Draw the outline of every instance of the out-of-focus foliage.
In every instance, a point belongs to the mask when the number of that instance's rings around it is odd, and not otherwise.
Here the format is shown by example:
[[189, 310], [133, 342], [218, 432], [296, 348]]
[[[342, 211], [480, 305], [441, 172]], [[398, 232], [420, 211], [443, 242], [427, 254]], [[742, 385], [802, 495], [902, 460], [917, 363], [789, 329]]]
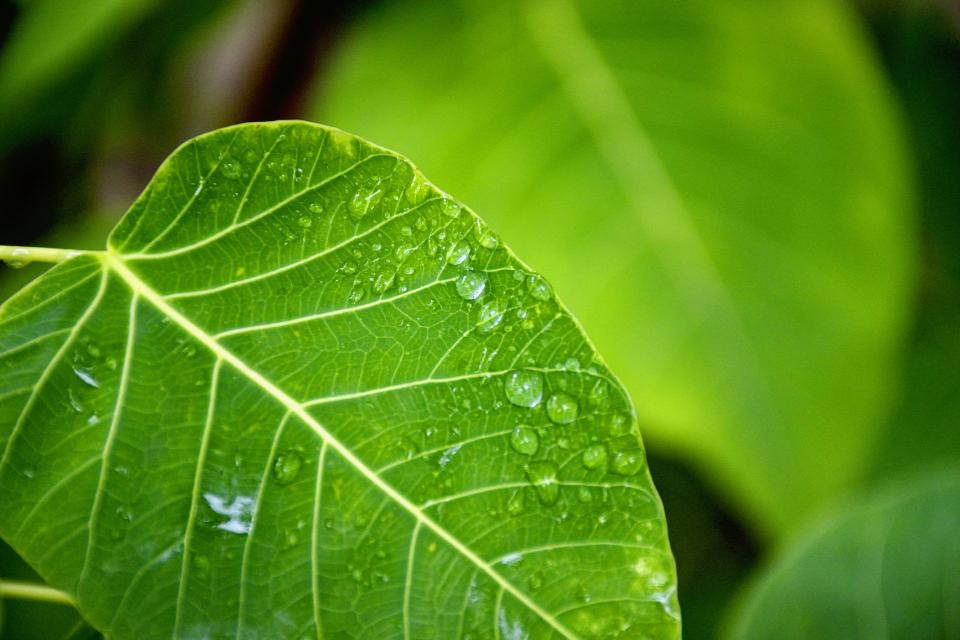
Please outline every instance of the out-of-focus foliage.
[[884, 44], [884, 51], [893, 80], [901, 94], [913, 142], [911, 148], [916, 157], [921, 209], [923, 216], [919, 286], [916, 297], [913, 333], [899, 388], [893, 392], [899, 401], [888, 422], [887, 432], [875, 461], [875, 475], [881, 480], [895, 473], [907, 473], [932, 463], [948, 462], [960, 466], [960, 283], [960, 34], [960, 18], [955, 24], [944, 19], [944, 14], [923, 6], [895, 11], [876, 9], [872, 16]]
[[935, 640], [960, 638], [960, 471], [955, 469], [913, 482], [903, 482], [886, 494], [851, 505], [819, 523], [815, 529], [802, 537], [764, 574], [749, 594], [744, 608], [734, 610], [732, 639], [741, 640], [848, 640], [854, 638], [899, 638], [915, 640]]
[[59, 133], [68, 127], [92, 137], [111, 110], [105, 108], [136, 83], [157, 98], [156, 74], [170, 51], [223, 4], [223, 0], [84, 0], [38, 0], [23, 3], [0, 56], [0, 117], [4, 122], [0, 135], [0, 151], [6, 151], [12, 145], [52, 131]]
[[889, 399], [892, 364], [904, 324], [911, 272], [913, 221], [906, 159], [886, 89], [849, 13], [831, 1], [622, 2], [394, 2], [356, 26], [324, 80], [313, 115], [398, 147], [485, 212], [537, 267], [554, 274], [559, 289], [627, 383], [653, 441], [693, 456], [733, 493], [760, 525], [776, 533], [797, 525], [806, 511], [859, 477], [867, 467]]
[[[0, 126], [0, 243], [101, 247], [118, 211], [140, 191], [164, 153], [190, 135], [241, 120], [329, 116], [402, 150], [507, 231], [507, 241], [553, 273], [573, 243], [591, 269], [567, 272], [559, 292], [604, 340], [601, 351], [623, 358], [650, 392], [635, 397], [646, 416], [651, 470], [665, 503], [677, 565], [685, 639], [714, 638], [730, 597], [771, 550], [756, 523], [773, 531], [783, 519], [786, 505], [769, 504], [776, 486], [755, 488], [763, 470], [774, 486], [787, 473], [789, 486], [863, 484], [904, 482], [930, 464], [960, 466], [960, 117], [960, 12], [950, 0], [861, 0], [855, 3], [740, 1], [630, 3], [642, 22], [622, 11], [614, 20], [627, 36], [594, 41], [603, 56], [641, 61], [611, 73], [630, 82], [627, 98], [675, 184], [724, 281], [734, 282], [732, 305], [748, 335], [761, 335], [794, 420], [781, 423], [801, 434], [788, 450], [769, 447], [778, 430], [753, 419], [750, 358], [735, 352], [724, 369], [688, 354], [709, 354], [712, 336], [729, 334], [729, 323], [693, 324], [665, 269], [655, 267], [664, 243], [638, 242], [630, 227], [608, 226], [607, 212], [629, 208], [591, 132], [615, 130], [616, 110], [578, 128], [568, 88], [542, 69], [573, 42], [559, 30], [536, 42], [524, 23], [478, 20], [451, 29], [451, 15], [469, 16], [476, 3], [354, 0], [333, 5], [302, 0], [103, 0], [69, 3], [59, 0], [7, 0], [3, 14], [14, 18], [0, 53], [0, 70], [18, 55], [24, 63], [0, 74], [0, 106], [15, 103]], [[60, 638], [61, 605], [3, 602], [4, 638]], [[920, 229], [914, 287], [889, 283], [910, 259], [882, 247], [911, 245], [902, 202], [902, 171], [915, 163]], [[601, 287], [585, 292], [579, 284], [624, 268], [614, 259], [631, 251], [645, 258], [649, 274], [635, 270], [634, 296], [650, 302], [639, 310]], [[897, 178], [862, 181], [860, 191], [885, 217], [865, 214], [858, 227], [839, 233], [812, 200], [848, 214], [870, 205], [840, 204], [858, 170]], [[836, 469], [816, 452], [845, 444], [858, 446], [858, 469]], [[0, 301], [42, 268], [13, 272], [0, 267]], [[896, 147], [897, 127], [876, 137], [864, 134], [890, 118], [892, 110], [907, 124], [908, 144]], [[493, 147], [486, 160], [462, 169], [465, 145]], [[636, 181], [650, 199], [663, 191], [655, 173], [642, 171]], [[892, 363], [897, 318], [910, 317], [910, 331]], [[611, 3], [583, 2], [584, 29], [593, 34], [599, 25], [588, 18]], [[587, 85], [591, 104], [611, 104], [601, 78]], [[821, 512], [834, 492], [789, 499]], [[19, 576], [16, 559], [0, 552], [0, 576]], [[848, 586], [849, 595], [871, 596], [877, 584], [867, 580]], [[780, 567], [798, 552], [789, 547], [768, 560]], [[940, 553], [920, 532], [916, 552]], [[695, 269], [688, 253], [676, 252], [680, 268]], [[875, 350], [873, 361], [838, 355]], [[738, 456], [757, 463], [750, 468], [728, 464]], [[553, 187], [560, 196], [546, 201], [538, 192]], [[704, 296], [703, 317], [719, 308]], [[860, 609], [869, 624], [881, 609]], [[695, 16], [668, 18], [693, 5]], [[877, 303], [884, 285], [898, 292]], [[635, 355], [639, 341], [658, 349]], [[563, 231], [572, 220], [584, 234]], [[666, 355], [687, 354], [670, 367]], [[549, 7], [517, 0], [516, 7]], [[655, 316], [662, 307], [673, 324]], [[296, 107], [312, 94], [308, 110]], [[775, 468], [785, 458], [792, 471]]]

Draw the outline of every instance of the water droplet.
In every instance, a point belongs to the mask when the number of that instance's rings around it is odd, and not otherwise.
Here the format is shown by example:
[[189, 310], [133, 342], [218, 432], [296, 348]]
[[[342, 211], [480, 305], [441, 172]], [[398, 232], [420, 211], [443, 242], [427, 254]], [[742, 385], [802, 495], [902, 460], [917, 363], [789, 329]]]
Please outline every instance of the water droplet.
[[595, 469], [601, 467], [606, 464], [607, 458], [607, 454], [605, 446], [601, 444], [595, 444], [588, 447], [583, 451], [582, 458], [582, 464], [588, 469]]
[[531, 296], [539, 300], [546, 301], [552, 298], [552, 290], [549, 284], [541, 277], [537, 275], [530, 275], [527, 282], [527, 286]]
[[239, 178], [241, 174], [241, 167], [239, 163], [233, 160], [227, 160], [221, 164], [221, 172], [224, 177], [231, 180]]
[[582, 485], [578, 490], [578, 500], [583, 503], [592, 502], [592, 494], [589, 488]]
[[100, 356], [101, 352], [99, 348], [94, 344], [90, 343], [86, 345], [87, 353], [91, 356], [96, 358]]
[[284, 550], [288, 550], [296, 546], [299, 542], [299, 535], [295, 530], [289, 529], [284, 532], [283, 544], [282, 542], [281, 548]]
[[614, 439], [610, 443], [610, 448], [613, 453], [610, 468], [616, 473], [622, 475], [633, 475], [639, 472], [644, 466], [644, 456], [642, 448], [636, 438], [632, 435], [624, 435]]
[[569, 357], [564, 363], [563, 368], [570, 371], [579, 371], [581, 366], [579, 360], [575, 357]]
[[513, 449], [519, 453], [530, 456], [534, 455], [537, 451], [539, 447], [539, 438], [535, 430], [531, 427], [527, 425], [518, 425], [513, 431], [511, 435], [510, 442]]
[[608, 422], [608, 432], [612, 437], [620, 436], [628, 432], [629, 429], [627, 417], [622, 414], [612, 414]]
[[440, 467], [446, 467], [454, 457], [458, 453], [462, 446], [462, 444], [460, 444], [449, 448], [443, 452], [438, 462]]
[[644, 464], [642, 451], [636, 450], [615, 453], [612, 460], [611, 467], [614, 472], [624, 476], [634, 475], [642, 469]]
[[453, 218], [459, 217], [461, 210], [461, 205], [454, 200], [444, 196], [441, 203], [441, 210], [443, 214]]
[[313, 202], [308, 205], [308, 210], [312, 213], [316, 214], [320, 214], [323, 212], [324, 208], [322, 204], [318, 202]]
[[539, 501], [546, 506], [550, 506], [556, 503], [559, 497], [559, 485], [556, 478], [557, 468], [555, 464], [547, 461], [538, 461], [529, 463], [527, 470], [527, 478], [536, 490]]
[[411, 205], [416, 205], [421, 203], [426, 197], [429, 191], [429, 187], [426, 181], [419, 174], [415, 174], [411, 182], [406, 188], [404, 193], [407, 200]]
[[535, 591], [539, 589], [543, 586], [543, 573], [539, 570], [532, 573], [528, 579], [527, 584], [531, 591]]
[[452, 265], [459, 265], [463, 263], [468, 259], [470, 252], [470, 245], [461, 241], [451, 246], [447, 253], [447, 262]]
[[278, 455], [273, 466], [273, 475], [279, 485], [288, 485], [294, 482], [303, 464], [303, 459], [295, 450]]
[[210, 562], [208, 557], [204, 555], [198, 555], [193, 558], [193, 564], [196, 569], [202, 572], [209, 570]]
[[513, 552], [503, 556], [500, 562], [506, 566], [513, 566], [521, 562], [523, 558], [522, 554], [517, 552]]
[[372, 288], [375, 293], [383, 293], [392, 286], [396, 274], [392, 271], [385, 271], [378, 274], [375, 279]]
[[494, 249], [498, 246], [499, 242], [497, 235], [490, 230], [484, 223], [477, 218], [477, 223], [474, 229], [474, 235], [476, 240], [479, 245], [487, 249]]
[[415, 246], [400, 243], [402, 244], [397, 245], [394, 251], [394, 257], [398, 263], [402, 262], [412, 253], [416, 250]]
[[590, 602], [592, 598], [586, 589], [583, 585], [579, 585], [577, 591], [576, 597], [580, 600], [585, 603]]
[[609, 398], [609, 389], [607, 383], [602, 380], [598, 380], [591, 389], [588, 396], [588, 402], [594, 406], [605, 406]]
[[540, 404], [543, 392], [543, 379], [539, 372], [524, 370], [516, 370], [507, 375], [504, 386], [507, 399], [513, 404], [520, 407], [533, 408]]
[[298, 225], [303, 228], [309, 228], [312, 224], [313, 220], [307, 216], [301, 216], [297, 221]]
[[337, 269], [337, 273], [345, 275], [353, 275], [357, 273], [358, 269], [357, 263], [351, 260], [347, 260]]
[[568, 424], [574, 421], [577, 417], [579, 409], [578, 403], [573, 397], [563, 392], [559, 392], [552, 395], [548, 400], [546, 406], [547, 415], [552, 422], [559, 424]]
[[236, 496], [231, 503], [227, 503], [224, 497], [211, 493], [205, 493], [204, 497], [208, 505], [214, 512], [229, 517], [227, 521], [218, 524], [217, 528], [234, 534], [247, 534], [250, 530], [254, 500], [252, 496]]
[[419, 450], [415, 442], [411, 439], [405, 436], [398, 439], [397, 446], [403, 459], [412, 459], [419, 451]]
[[12, 269], [20, 269], [31, 263], [30, 253], [28, 249], [24, 248], [16, 248], [11, 251], [10, 257], [4, 258], [4, 262]]
[[95, 388], [99, 388], [99, 382], [94, 378], [90, 372], [82, 368], [74, 367], [73, 370], [76, 376], [86, 384], [91, 387]]
[[364, 292], [362, 288], [356, 288], [352, 290], [347, 299], [348, 304], [356, 304], [360, 302], [364, 296]]
[[478, 330], [482, 333], [488, 333], [492, 331], [501, 324], [506, 310], [505, 306], [500, 300], [493, 300], [484, 304], [481, 308], [478, 315], [477, 324]]
[[522, 489], [515, 492], [510, 498], [506, 507], [507, 512], [512, 516], [518, 516], [524, 511], [525, 501], [523, 489]]
[[358, 191], [351, 200], [348, 207], [351, 216], [358, 220], [366, 216], [368, 212], [378, 204], [383, 194], [383, 190], [379, 188], [379, 183], [368, 190], [364, 191]]
[[461, 297], [466, 300], [472, 300], [476, 299], [482, 295], [486, 286], [486, 275], [476, 272], [467, 272], [460, 276], [456, 282], [456, 290]]
[[68, 401], [71, 407], [75, 412], [80, 413], [84, 412], [84, 407], [79, 401], [75, 394], [74, 390], [71, 386], [68, 390]]

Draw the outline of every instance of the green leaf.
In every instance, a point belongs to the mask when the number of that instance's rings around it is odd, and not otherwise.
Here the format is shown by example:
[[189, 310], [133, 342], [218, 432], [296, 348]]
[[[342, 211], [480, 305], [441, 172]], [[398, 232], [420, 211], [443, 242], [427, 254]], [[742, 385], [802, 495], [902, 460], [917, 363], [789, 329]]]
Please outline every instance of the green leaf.
[[959, 637], [960, 629], [960, 513], [960, 472], [955, 468], [901, 486], [823, 520], [817, 527], [797, 540], [772, 565], [753, 588], [742, 611], [737, 612], [732, 639], [789, 639], [909, 638], [919, 640]]
[[408, 150], [421, 166], [478, 208], [531, 263], [547, 272], [623, 378], [652, 442], [694, 456], [768, 532], [783, 531], [801, 520], [798, 516], [863, 473], [889, 400], [890, 364], [903, 328], [912, 264], [911, 204], [899, 134], [889, 100], [856, 25], [838, 2], [740, 1], [476, 1], [452, 3], [394, 2], [360, 20], [321, 82], [313, 115]]
[[[674, 572], [661, 505], [651, 483], [631, 402], [544, 280], [524, 266], [471, 211], [427, 182], [406, 159], [340, 131], [306, 123], [273, 123], [232, 127], [189, 141], [171, 156], [112, 233], [105, 252], [76, 255], [44, 274], [0, 309], [0, 533], [50, 584], [73, 594], [84, 617], [111, 638], [196, 637], [606, 637], [619, 632], [671, 639], [680, 636]], [[58, 251], [35, 250], [20, 258], [58, 258]]]

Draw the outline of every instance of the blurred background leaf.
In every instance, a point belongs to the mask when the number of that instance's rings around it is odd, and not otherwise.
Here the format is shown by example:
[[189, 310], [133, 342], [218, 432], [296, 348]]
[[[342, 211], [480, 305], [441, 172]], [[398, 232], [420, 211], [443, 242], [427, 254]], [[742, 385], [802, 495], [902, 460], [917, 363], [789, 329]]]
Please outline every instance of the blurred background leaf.
[[945, 3], [942, 9], [933, 3], [872, 4], [867, 13], [880, 40], [891, 78], [901, 95], [917, 163], [917, 174], [923, 218], [921, 241], [922, 256], [911, 337], [899, 388], [893, 393], [898, 401], [887, 423], [886, 433], [874, 465], [874, 475], [881, 480], [897, 473], [909, 473], [928, 464], [950, 462], [960, 467], [960, 320], [960, 38], [960, 5]]
[[846, 640], [858, 638], [909, 638], [915, 640], [934, 640], [960, 637], [960, 489], [960, 472], [953, 470], [899, 484], [888, 492], [849, 506], [820, 521], [813, 530], [797, 539], [775, 564], [765, 571], [747, 595], [743, 609], [734, 609], [731, 639], [790, 639]]
[[798, 524], [807, 510], [857, 480], [867, 468], [889, 400], [895, 355], [903, 333], [912, 272], [913, 220], [908, 164], [888, 91], [852, 17], [839, 3], [778, 1], [622, 2], [396, 2], [379, 8], [353, 27], [317, 93], [316, 118], [405, 150], [427, 173], [463, 196], [555, 283], [634, 396], [652, 446], [681, 453], [708, 470], [763, 532], [780, 533]]

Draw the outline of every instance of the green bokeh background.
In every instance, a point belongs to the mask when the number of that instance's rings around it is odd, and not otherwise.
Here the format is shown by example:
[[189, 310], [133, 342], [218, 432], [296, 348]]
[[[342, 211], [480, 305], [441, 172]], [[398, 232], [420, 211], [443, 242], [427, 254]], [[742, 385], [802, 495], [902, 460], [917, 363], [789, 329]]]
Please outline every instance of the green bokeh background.
[[[960, 462], [960, 11], [950, 0], [873, 0], [795, 3], [772, 0], [575, 3], [586, 34], [617, 33], [594, 44], [612, 65], [622, 96], [592, 68], [580, 80], [581, 95], [605, 107], [586, 128], [562, 96], [572, 77], [544, 71], [545, 61], [583, 59], [582, 43], [565, 30], [564, 4], [356, 0], [329, 6], [307, 0], [4, 0], [0, 5], [0, 244], [97, 248], [163, 158], [180, 142], [201, 132], [242, 121], [305, 117], [346, 128], [413, 158], [433, 180], [473, 205], [522, 255], [551, 278], [631, 391], [643, 418], [652, 474], [665, 503], [679, 574], [685, 638], [803, 637], [797, 618], [860, 616], [859, 630], [816, 627], [817, 638], [875, 637], [880, 622], [915, 616], [929, 626], [886, 627], [889, 637], [960, 638], [960, 587], [942, 577], [960, 571], [954, 485]], [[909, 580], [942, 585], [940, 608], [926, 606], [922, 587], [897, 600], [896, 578], [828, 559], [881, 531], [912, 537], [876, 552], [885, 567], [924, 567]], [[84, 637], [75, 612], [49, 604], [0, 603], [1, 638]], [[728, 294], [722, 314], [709, 313], [718, 303], [688, 242], [643, 221], [674, 206], [665, 184], [676, 190]], [[729, 317], [742, 318], [765, 363], [758, 380], [776, 389], [775, 422], [767, 419], [754, 365], [729, 338]], [[644, 166], [635, 134], [618, 129], [618, 100], [624, 96], [658, 162]], [[0, 301], [43, 270], [35, 266], [16, 271], [0, 267]], [[0, 578], [34, 578], [11, 550], [1, 547]], [[632, 161], [638, 196], [608, 179]], [[891, 496], [915, 496], [924, 513], [890, 507]], [[539, 35], [519, 23], [527, 7], [544, 25]], [[636, 226], [618, 224], [617, 212], [636, 206]]]

